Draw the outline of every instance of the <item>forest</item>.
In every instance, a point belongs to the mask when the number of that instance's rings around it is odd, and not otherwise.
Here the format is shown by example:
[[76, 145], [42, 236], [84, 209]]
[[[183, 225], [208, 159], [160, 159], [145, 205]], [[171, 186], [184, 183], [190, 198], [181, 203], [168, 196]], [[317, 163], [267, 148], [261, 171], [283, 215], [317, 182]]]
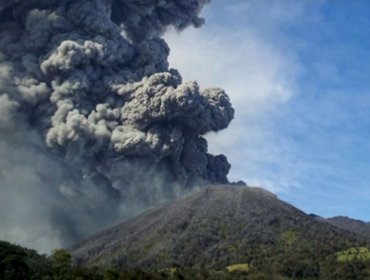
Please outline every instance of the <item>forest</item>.
[[73, 264], [73, 260], [68, 251], [60, 249], [54, 250], [52, 254], [48, 256], [39, 254], [35, 251], [1, 241], [0, 246], [0, 279], [9, 280], [95, 280], [165, 279], [171, 280], [194, 279], [242, 279], [253, 280], [274, 279], [278, 280], [299, 279], [322, 279], [331, 280], [370, 279], [370, 248], [359, 246], [342, 251], [339, 247], [337, 252], [326, 251], [327, 244], [321, 244], [323, 249], [316, 251], [315, 255], [303, 250], [297, 250], [297, 254], [290, 250], [276, 252], [272, 255], [265, 255], [269, 250], [261, 247], [259, 251], [255, 251], [254, 257], [250, 258], [249, 262], [244, 264], [234, 264], [222, 269], [208, 269], [203, 265], [191, 267], [180, 267], [175, 264], [171, 267], [154, 270], [128, 269], [123, 267], [79, 266]]

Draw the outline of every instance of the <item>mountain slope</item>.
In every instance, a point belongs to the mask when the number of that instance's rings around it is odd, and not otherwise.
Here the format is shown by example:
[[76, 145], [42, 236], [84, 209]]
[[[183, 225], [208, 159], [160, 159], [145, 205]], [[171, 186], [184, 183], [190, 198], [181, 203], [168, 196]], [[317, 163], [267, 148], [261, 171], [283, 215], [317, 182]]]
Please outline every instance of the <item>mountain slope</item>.
[[183, 199], [162, 204], [136, 217], [116, 226], [106, 230], [70, 248], [72, 254], [78, 263], [107, 265], [112, 264], [127, 267], [154, 268], [165, 268], [177, 266], [185, 267], [200, 266], [219, 269], [235, 263], [247, 263], [255, 267], [267, 266], [271, 267], [290, 260], [296, 262], [306, 260], [317, 266], [319, 261], [341, 250], [366, 244], [365, 240], [358, 237], [354, 234], [337, 228], [325, 222], [321, 222], [290, 205], [281, 201], [274, 195], [262, 189], [246, 187], [240, 188], [225, 186], [205, 188], [197, 193]]
[[326, 219], [326, 221], [335, 226], [339, 228], [353, 232], [369, 238], [370, 238], [370, 223], [359, 220], [353, 219], [348, 217], [340, 216], [336, 216], [338, 217], [334, 217]]

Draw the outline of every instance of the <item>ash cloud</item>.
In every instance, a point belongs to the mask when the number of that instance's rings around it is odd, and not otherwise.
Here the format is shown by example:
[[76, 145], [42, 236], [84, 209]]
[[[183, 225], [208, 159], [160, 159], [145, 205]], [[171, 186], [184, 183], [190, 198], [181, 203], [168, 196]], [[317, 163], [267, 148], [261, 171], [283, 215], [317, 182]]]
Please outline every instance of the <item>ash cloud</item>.
[[199, 186], [211, 183], [226, 183], [230, 166], [225, 156], [207, 154], [207, 141], [201, 135], [226, 128], [233, 117], [234, 111], [225, 92], [220, 88], [200, 89], [196, 82], [183, 82], [179, 73], [168, 65], [167, 58], [170, 50], [161, 36], [170, 25], [180, 30], [190, 26], [200, 27], [204, 20], [197, 15], [209, 0], [57, 0], [0, 0], [0, 224], [0, 237], [45, 251], [52, 247], [65, 246], [119, 219], [126, 218], [162, 200], [178, 196]]

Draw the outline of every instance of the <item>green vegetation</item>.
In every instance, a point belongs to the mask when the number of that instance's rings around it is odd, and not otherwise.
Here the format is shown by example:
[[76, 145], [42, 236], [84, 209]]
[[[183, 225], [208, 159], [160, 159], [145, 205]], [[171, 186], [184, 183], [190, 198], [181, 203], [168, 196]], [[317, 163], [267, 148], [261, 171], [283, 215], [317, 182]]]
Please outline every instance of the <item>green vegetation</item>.
[[294, 230], [289, 229], [282, 232], [280, 236], [280, 241], [283, 245], [290, 246], [294, 245], [294, 244], [299, 238], [298, 233]]
[[368, 248], [366, 247], [354, 247], [356, 248], [351, 248], [337, 253], [337, 261], [340, 262], [350, 262], [357, 261], [366, 262], [370, 262], [370, 252]]
[[95, 267], [73, 266], [70, 254], [64, 250], [55, 250], [51, 256], [40, 255], [36, 251], [30, 250], [4, 242], [0, 242], [0, 280], [7, 280], [126, 280], [135, 279], [174, 280], [187, 279], [191, 280], [204, 279], [226, 280], [231, 279], [261, 280], [316, 279], [333, 280], [370, 279], [370, 249], [365, 246], [348, 247], [342, 250], [342, 244], [331, 244], [337, 246], [338, 250], [330, 250], [327, 243], [317, 244], [307, 241], [307, 243], [291, 243], [295, 234], [291, 231], [285, 231], [281, 238], [293, 246], [281, 246], [276, 247], [260, 246], [253, 249], [247, 262], [243, 262], [230, 264], [223, 268], [217, 269], [207, 268], [203, 265], [188, 267], [180, 267], [176, 265], [168, 268], [153, 270], [128, 269], [115, 267]]
[[249, 270], [249, 266], [246, 262], [245, 264], [236, 264], [230, 265], [226, 267], [226, 270], [230, 272], [235, 272], [239, 271], [244, 272], [248, 272]]

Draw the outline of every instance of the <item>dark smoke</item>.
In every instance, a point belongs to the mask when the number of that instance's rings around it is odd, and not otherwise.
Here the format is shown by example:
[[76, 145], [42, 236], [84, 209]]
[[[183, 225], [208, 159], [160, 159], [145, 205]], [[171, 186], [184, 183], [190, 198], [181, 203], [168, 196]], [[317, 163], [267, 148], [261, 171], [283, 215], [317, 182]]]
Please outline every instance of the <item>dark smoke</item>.
[[226, 183], [230, 166], [224, 155], [214, 156], [207, 153], [207, 142], [201, 135], [226, 128], [233, 117], [234, 111], [225, 92], [217, 88], [201, 90], [195, 81], [183, 83], [180, 74], [168, 66], [169, 47], [160, 37], [170, 25], [181, 30], [191, 25], [197, 27], [202, 25], [203, 20], [197, 16], [202, 8], [210, 0], [0, 0], [0, 199], [0, 239], [7, 239], [43, 250], [58, 246], [64, 246], [110, 223], [134, 214], [148, 206], [208, 183]]

